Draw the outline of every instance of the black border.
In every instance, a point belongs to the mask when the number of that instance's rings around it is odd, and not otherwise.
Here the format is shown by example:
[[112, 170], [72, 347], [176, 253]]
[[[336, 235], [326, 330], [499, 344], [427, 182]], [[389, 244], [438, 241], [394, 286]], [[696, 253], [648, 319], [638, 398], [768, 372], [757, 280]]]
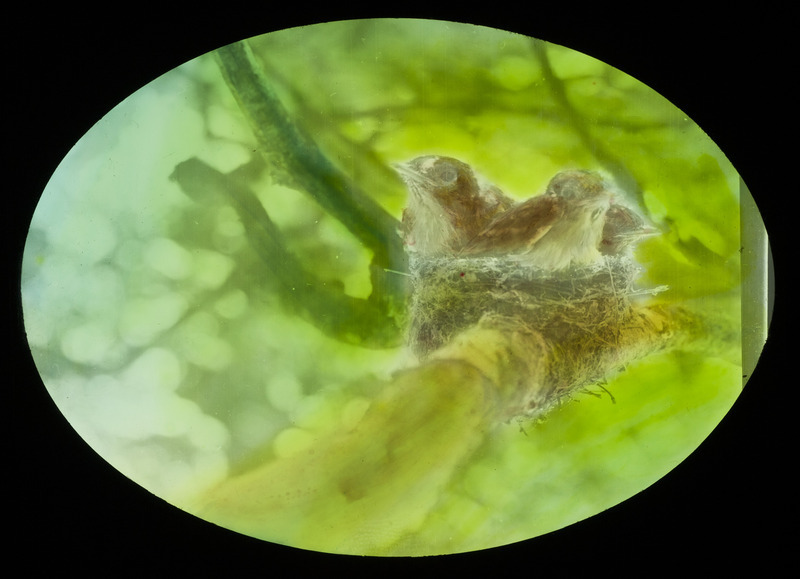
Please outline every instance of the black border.
[[[794, 298], [788, 285], [792, 261], [785, 236], [793, 230], [791, 200], [798, 195], [792, 154], [797, 135], [792, 94], [795, 48], [789, 46], [788, 13], [694, 13], [647, 8], [648, 14], [618, 9], [592, 14], [564, 5], [546, 15], [534, 5], [487, 14], [442, 11], [355, 14], [290, 11], [277, 17], [264, 5], [243, 15], [234, 8], [188, 9], [178, 15], [123, 7], [112, 14], [24, 10], [6, 21], [12, 32], [6, 41], [6, 139], [12, 155], [5, 195], [13, 216], [6, 220], [6, 300], [11, 338], [7, 449], [12, 460], [3, 469], [12, 514], [8, 554], [28, 571], [56, 567], [93, 576], [204, 576], [245, 573], [372, 573], [390, 569], [515, 574], [588, 572], [643, 575], [666, 569], [731, 571], [750, 561], [763, 572], [787, 562], [796, 514], [789, 470], [795, 454], [790, 428], [796, 378], [783, 367], [793, 337], [787, 338]], [[778, 277], [777, 303], [770, 339], [755, 374], [731, 412], [702, 446], [667, 477], [615, 508], [569, 528], [519, 544], [483, 552], [443, 557], [397, 560], [324, 555], [264, 543], [203, 523], [149, 494], [111, 468], [81, 441], [56, 409], [41, 384], [24, 341], [18, 290], [19, 266], [26, 229], [37, 200], [54, 169], [72, 145], [109, 109], [153, 78], [198, 55], [233, 41], [282, 28], [323, 21], [370, 16], [409, 16], [447, 19], [497, 27], [541, 38], [580, 50], [628, 72], [666, 96], [701, 126], [725, 152], [750, 187], [770, 232]]]

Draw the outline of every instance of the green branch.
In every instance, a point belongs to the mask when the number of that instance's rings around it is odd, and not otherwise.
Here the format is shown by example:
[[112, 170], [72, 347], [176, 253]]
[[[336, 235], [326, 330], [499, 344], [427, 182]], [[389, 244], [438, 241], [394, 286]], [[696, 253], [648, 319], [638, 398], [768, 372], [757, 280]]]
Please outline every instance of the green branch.
[[307, 193], [327, 212], [346, 226], [351, 233], [373, 252], [372, 275], [373, 290], [372, 301], [385, 302], [390, 309], [399, 306], [404, 299], [405, 289], [400, 276], [389, 274], [385, 270], [405, 271], [406, 263], [402, 243], [397, 233], [399, 222], [346, 176], [324, 155], [311, 137], [295, 121], [279, 100], [266, 76], [246, 42], [239, 42], [219, 49], [216, 54], [223, 75], [254, 133], [267, 163], [268, 170], [275, 181]]
[[311, 323], [335, 338], [365, 346], [380, 347], [397, 346], [401, 338], [400, 330], [379, 303], [349, 296], [333, 285], [328, 285], [304, 269], [295, 256], [288, 251], [283, 242], [281, 234], [254, 193], [237, 181], [209, 166], [198, 159], [190, 159], [177, 165], [172, 177], [187, 195], [200, 203], [214, 195], [230, 201], [235, 209], [246, 231], [249, 242], [279, 283], [281, 299]]

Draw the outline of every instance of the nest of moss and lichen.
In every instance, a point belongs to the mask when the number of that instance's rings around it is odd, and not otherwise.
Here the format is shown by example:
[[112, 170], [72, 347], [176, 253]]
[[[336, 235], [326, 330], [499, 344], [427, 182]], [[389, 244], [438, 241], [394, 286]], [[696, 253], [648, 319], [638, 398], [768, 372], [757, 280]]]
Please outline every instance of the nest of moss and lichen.
[[590, 265], [557, 271], [542, 270], [505, 257], [461, 258], [419, 258], [411, 260], [410, 267], [414, 289], [411, 300], [408, 332], [410, 348], [422, 359], [450, 342], [458, 334], [489, 318], [502, 318], [505, 323], [540, 335], [548, 345], [546, 384], [538, 385], [536, 414], [543, 410], [542, 404], [546, 398], [548, 408], [578, 388], [606, 380], [612, 368], [619, 366], [631, 344], [631, 330], [643, 327], [634, 306], [636, 296], [657, 291], [640, 289], [635, 284], [641, 268], [631, 257], [610, 255]]

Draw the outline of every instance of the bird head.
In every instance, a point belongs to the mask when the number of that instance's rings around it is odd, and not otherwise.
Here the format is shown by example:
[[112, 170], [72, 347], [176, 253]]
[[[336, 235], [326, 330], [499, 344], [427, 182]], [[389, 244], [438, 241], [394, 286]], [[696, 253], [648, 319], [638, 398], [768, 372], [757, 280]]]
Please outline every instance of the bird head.
[[478, 195], [479, 189], [475, 176], [470, 166], [454, 158], [431, 155], [424, 155], [416, 158], [408, 162], [395, 164], [394, 167], [407, 186], [412, 197], [419, 197], [432, 198], [442, 205], [447, 205], [455, 198], [461, 198]]
[[492, 213], [501, 203], [501, 195], [493, 189], [491, 194], [483, 192], [474, 173], [469, 165], [452, 157], [425, 155], [405, 163], [395, 164], [395, 168], [409, 190], [408, 204], [403, 216], [406, 244], [411, 251], [429, 254], [453, 253], [485, 225]]

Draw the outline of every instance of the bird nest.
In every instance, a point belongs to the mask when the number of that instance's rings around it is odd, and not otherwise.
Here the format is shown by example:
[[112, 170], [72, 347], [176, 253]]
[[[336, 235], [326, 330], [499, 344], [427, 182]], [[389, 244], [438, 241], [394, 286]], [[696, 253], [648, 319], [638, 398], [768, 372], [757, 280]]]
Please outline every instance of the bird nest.
[[[606, 256], [589, 265], [556, 271], [539, 269], [504, 256], [475, 258], [431, 257], [411, 259], [410, 268], [414, 289], [411, 300], [408, 334], [410, 347], [422, 360], [449, 343], [459, 334], [479, 325], [486, 327], [498, 326], [519, 335], [538, 335], [547, 350], [538, 364], [543, 364], [538, 382], [512, 414], [521, 417], [539, 417], [575, 391], [604, 381], [629, 359], [631, 347], [652, 331], [636, 309], [636, 296], [655, 294], [663, 288], [643, 289], [637, 287], [636, 280], [642, 269], [630, 256]], [[521, 376], [522, 383], [531, 377]]]
[[657, 291], [637, 289], [635, 281], [642, 269], [632, 258], [625, 256], [607, 256], [589, 265], [556, 271], [539, 269], [507, 257], [481, 257], [477, 258], [429, 257], [413, 259], [410, 268], [414, 289], [410, 305], [409, 344], [414, 352], [422, 357], [448, 343], [453, 336], [477, 323], [486, 316], [492, 315], [515, 319], [527, 328], [540, 332], [549, 342], [563, 346], [586, 340], [614, 343], [614, 333], [627, 316], [631, 315], [631, 301], [634, 296]]

